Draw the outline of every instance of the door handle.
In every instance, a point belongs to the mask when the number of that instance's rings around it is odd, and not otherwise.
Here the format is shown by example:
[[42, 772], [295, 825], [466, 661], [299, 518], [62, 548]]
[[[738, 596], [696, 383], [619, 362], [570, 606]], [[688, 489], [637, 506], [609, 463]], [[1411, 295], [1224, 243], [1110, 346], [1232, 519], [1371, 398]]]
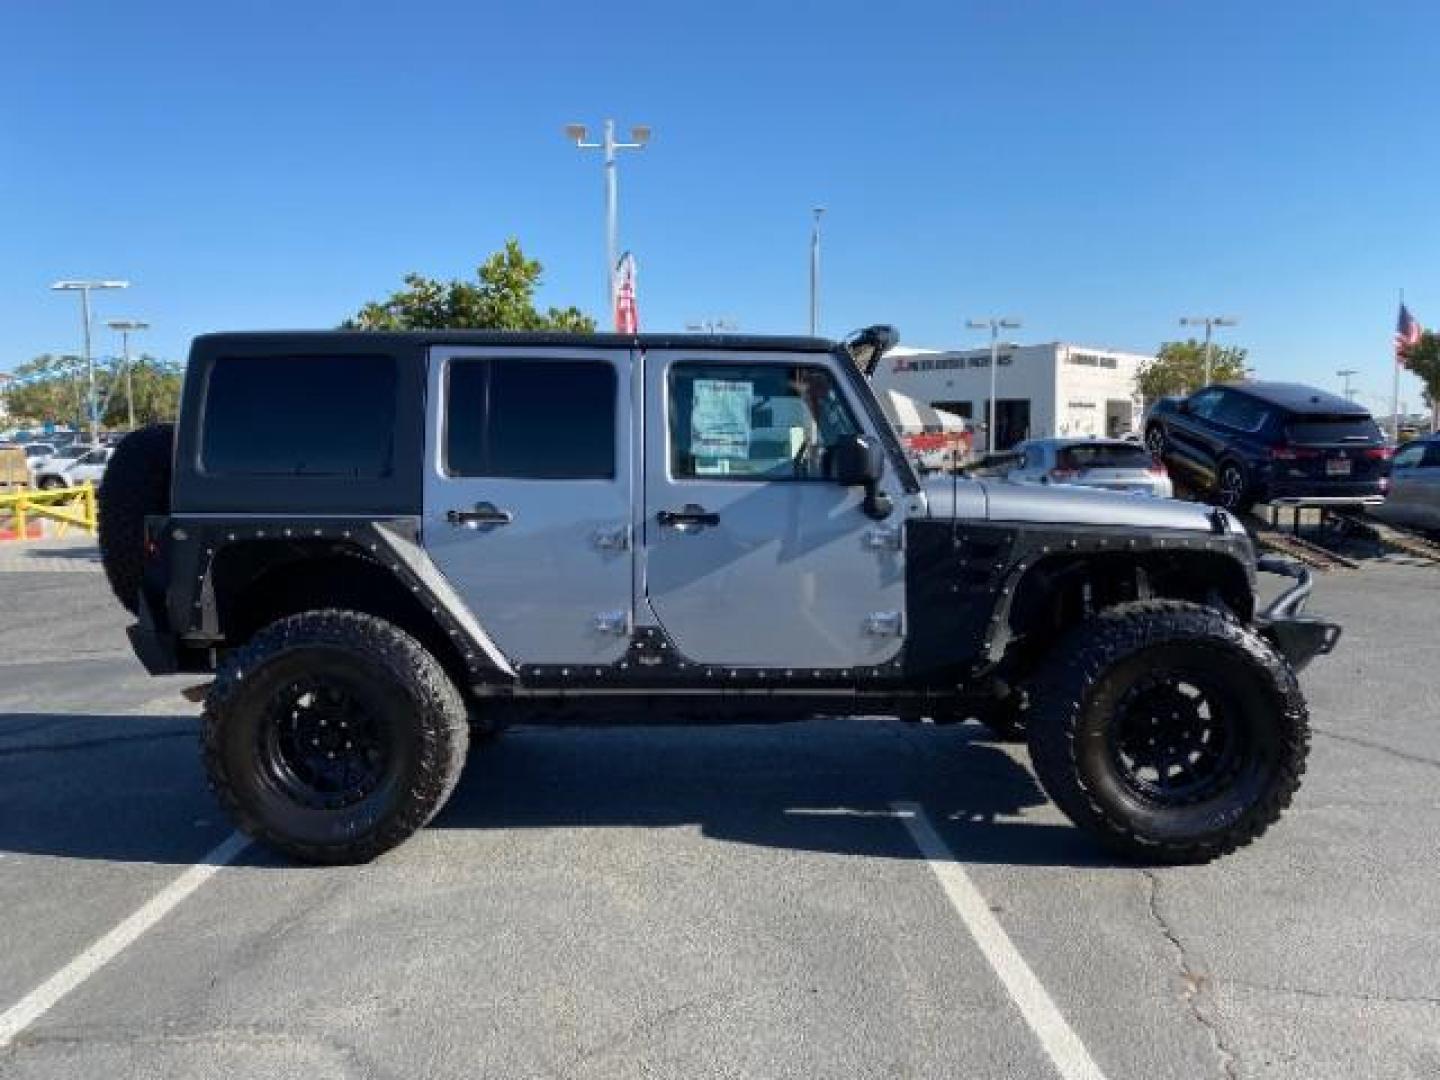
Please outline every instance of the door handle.
[[446, 521], [453, 526], [460, 526], [476, 529], [487, 529], [511, 523], [514, 515], [509, 511], [497, 508], [493, 503], [486, 501], [477, 503], [472, 510], [451, 509], [446, 512]]
[[721, 523], [719, 513], [707, 511], [699, 505], [691, 503], [678, 510], [659, 510], [656, 515], [656, 522], [663, 527], [674, 527], [683, 532], [691, 528], [698, 529], [707, 526], [717, 526]]

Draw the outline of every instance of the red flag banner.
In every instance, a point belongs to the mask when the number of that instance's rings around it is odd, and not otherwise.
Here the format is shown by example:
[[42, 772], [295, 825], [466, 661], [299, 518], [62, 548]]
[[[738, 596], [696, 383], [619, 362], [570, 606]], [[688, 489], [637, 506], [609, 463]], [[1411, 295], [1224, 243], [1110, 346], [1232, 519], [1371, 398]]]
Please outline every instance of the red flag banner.
[[620, 259], [617, 266], [617, 281], [615, 301], [615, 328], [617, 332], [633, 334], [639, 332], [638, 309], [636, 299], [636, 264], [632, 253], [626, 252]]

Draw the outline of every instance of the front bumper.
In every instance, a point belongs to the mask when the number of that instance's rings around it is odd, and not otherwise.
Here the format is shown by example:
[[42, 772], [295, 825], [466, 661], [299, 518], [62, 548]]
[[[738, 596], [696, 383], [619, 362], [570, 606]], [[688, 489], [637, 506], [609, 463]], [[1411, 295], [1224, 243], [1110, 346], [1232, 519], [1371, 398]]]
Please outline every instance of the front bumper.
[[1310, 570], [1299, 563], [1267, 555], [1257, 560], [1257, 570], [1293, 578], [1296, 583], [1274, 600], [1256, 616], [1255, 623], [1260, 632], [1285, 658], [1296, 672], [1302, 669], [1316, 656], [1331, 653], [1341, 634], [1339, 625], [1303, 612], [1313, 588], [1313, 576]]

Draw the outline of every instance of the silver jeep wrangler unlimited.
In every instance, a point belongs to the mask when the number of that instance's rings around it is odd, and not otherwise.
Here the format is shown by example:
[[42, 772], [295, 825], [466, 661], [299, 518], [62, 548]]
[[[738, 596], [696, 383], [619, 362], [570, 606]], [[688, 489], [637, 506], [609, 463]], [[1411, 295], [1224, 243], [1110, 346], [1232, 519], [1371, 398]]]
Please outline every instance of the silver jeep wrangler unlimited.
[[[884, 714], [939, 724], [979, 718], [1007, 737], [1025, 737], [1041, 784], [1073, 821], [1119, 852], [1151, 861], [1206, 861], [1258, 837], [1290, 802], [1304, 768], [1309, 723], [1294, 671], [1335, 644], [1339, 628], [1300, 612], [1310, 589], [1305, 570], [1257, 559], [1242, 525], [1223, 511], [1145, 497], [914, 475], [866, 379], [895, 333], [877, 326], [841, 344], [807, 338], [463, 332], [219, 334], [194, 341], [178, 425], [141, 430], [118, 447], [101, 494], [101, 548], [115, 594], [137, 617], [130, 639], [150, 673], [214, 672], [204, 700], [203, 757], [214, 791], [242, 830], [299, 859], [333, 863], [367, 860], [404, 840], [439, 811], [458, 779], [472, 733], [495, 733], [511, 720]], [[1256, 610], [1256, 569], [1298, 579], [1268, 610]]]

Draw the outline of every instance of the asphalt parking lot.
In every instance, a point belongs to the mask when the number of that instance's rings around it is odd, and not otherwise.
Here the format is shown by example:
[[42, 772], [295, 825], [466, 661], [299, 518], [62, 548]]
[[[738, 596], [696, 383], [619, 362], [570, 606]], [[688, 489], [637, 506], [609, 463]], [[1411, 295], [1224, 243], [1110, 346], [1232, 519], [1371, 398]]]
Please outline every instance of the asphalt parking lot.
[[297, 868], [233, 839], [206, 792], [195, 747], [195, 711], [177, 693], [189, 680], [148, 680], [125, 648], [122, 617], [85, 547], [0, 556], [0, 957], [0, 1077], [792, 1077], [1434, 1077], [1440, 1074], [1440, 724], [1436, 706], [1438, 570], [1387, 564], [1323, 576], [1314, 603], [1347, 627], [1340, 650], [1304, 675], [1316, 731], [1307, 780], [1291, 813], [1257, 845], [1207, 868], [1141, 869], [1108, 861], [1043, 800], [1022, 751], [988, 742], [977, 727], [922, 728], [872, 718], [751, 728], [516, 729], [475, 751], [456, 795], [433, 827], [371, 866], [341, 869]]

